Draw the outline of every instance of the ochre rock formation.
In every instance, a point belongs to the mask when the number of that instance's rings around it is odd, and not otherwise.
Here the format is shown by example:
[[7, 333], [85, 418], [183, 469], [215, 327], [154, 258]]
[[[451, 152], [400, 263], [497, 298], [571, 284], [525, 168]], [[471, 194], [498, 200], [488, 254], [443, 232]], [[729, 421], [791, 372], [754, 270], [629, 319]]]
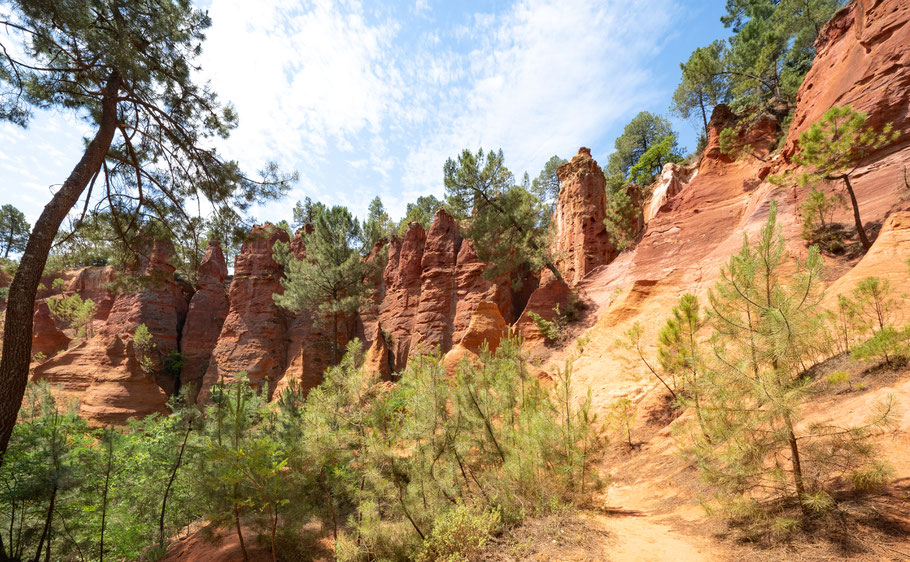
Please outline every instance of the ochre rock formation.
[[515, 324], [515, 329], [527, 343], [532, 345], [544, 342], [545, 338], [530, 315], [530, 312], [536, 312], [543, 320], [552, 321], [556, 316], [555, 308], [557, 304], [564, 310], [570, 299], [571, 291], [567, 284], [562, 280], [552, 279], [533, 292], [525, 309]]
[[508, 329], [508, 325], [502, 316], [496, 303], [488, 301], [478, 302], [471, 317], [471, 321], [462, 339], [444, 356], [443, 363], [448, 373], [454, 373], [457, 366], [463, 360], [472, 361], [479, 357], [482, 348], [486, 344], [491, 352], [496, 350], [503, 335]]
[[379, 321], [392, 336], [392, 350], [396, 372], [405, 366], [410, 351], [415, 319], [419, 303], [422, 283], [421, 274], [422, 259], [427, 235], [420, 223], [411, 222], [402, 241], [392, 240], [389, 245], [388, 261], [384, 273], [386, 296], [380, 308]]
[[106, 320], [110, 313], [115, 297], [110, 288], [110, 284], [116, 280], [117, 276], [115, 269], [110, 266], [91, 266], [78, 269], [66, 285], [64, 295], [79, 294], [82, 299], [91, 299], [96, 307], [95, 320], [102, 321]]
[[456, 312], [455, 298], [456, 292], [456, 263], [461, 243], [461, 238], [458, 226], [453, 218], [443, 209], [439, 209], [436, 213], [431, 227], [427, 235], [421, 262], [421, 289], [415, 324], [418, 328], [412, 336], [411, 353], [420, 351], [431, 352], [438, 347], [444, 352], [451, 348], [454, 316]]
[[837, 295], [850, 293], [860, 281], [868, 277], [878, 277], [889, 282], [894, 295], [900, 295], [903, 299], [910, 291], [910, 278], [907, 261], [910, 257], [910, 211], [892, 213], [885, 222], [878, 236], [870, 249], [852, 269], [833, 283], [826, 293], [826, 303], [829, 309], [835, 309]]
[[216, 242], [212, 242], [208, 247], [198, 270], [196, 291], [190, 302], [181, 338], [180, 347], [185, 360], [180, 376], [181, 386], [193, 385], [193, 395], [198, 392], [204, 375], [208, 367], [210, 358], [218, 340], [224, 322], [229, 310], [229, 304], [225, 281], [228, 272], [221, 246]]
[[698, 172], [697, 164], [686, 166], [674, 163], [666, 163], [659, 177], [653, 185], [651, 190], [652, 194], [643, 211], [643, 217], [645, 224], [655, 217], [664, 205], [668, 201], [681, 192], [688, 183], [694, 179]]
[[49, 307], [45, 301], [40, 301], [36, 303], [35, 310], [33, 317], [33, 328], [31, 353], [33, 357], [39, 353], [47, 358], [55, 356], [58, 351], [65, 350], [71, 341], [62, 330], [57, 327], [50, 313]]
[[878, 127], [890, 121], [901, 134], [892, 147], [910, 141], [910, 112], [907, 99], [910, 83], [910, 4], [904, 0], [856, 0], [839, 12], [824, 26], [816, 42], [817, 56], [799, 91], [793, 121], [789, 130], [785, 154], [792, 157], [798, 136], [833, 106], [848, 106], [868, 114], [867, 124]]
[[[60, 385], [65, 393], [71, 393], [80, 399], [80, 414], [94, 424], [121, 423], [127, 419], [165, 411], [168, 395], [174, 391], [175, 376], [165, 368], [167, 355], [178, 350], [178, 335], [185, 318], [187, 303], [181, 287], [174, 280], [174, 267], [168, 263], [174, 248], [168, 243], [156, 241], [148, 258], [143, 260], [137, 272], [145, 286], [137, 292], [121, 294], [116, 297], [106, 322], [93, 337], [37, 366], [33, 371], [35, 380], [46, 380], [53, 385]], [[154, 347], [142, 352], [134, 345], [133, 335], [140, 324], [147, 326]], [[142, 364], [143, 359], [147, 360], [146, 369]]]
[[381, 334], [382, 327], [379, 325], [377, 333], [379, 334], [374, 340], [370, 348], [368, 349], [364, 359], [363, 370], [368, 373], [378, 373], [382, 380], [390, 381], [392, 376], [393, 358], [391, 351], [385, 339]]
[[575, 285], [588, 273], [597, 267], [609, 263], [616, 255], [616, 251], [609, 239], [604, 224], [606, 200], [605, 181], [601, 168], [591, 156], [590, 149], [582, 147], [570, 162], [558, 167], [558, 177], [561, 185], [554, 218], [557, 230], [556, 252], [560, 257], [557, 266], [569, 285]]
[[273, 258], [272, 252], [275, 241], [288, 243], [290, 239], [286, 231], [271, 224], [254, 226], [235, 261], [235, 270], [229, 293], [230, 308], [201, 386], [199, 400], [207, 399], [211, 386], [221, 380], [234, 381], [243, 371], [254, 387], [269, 393], [284, 373], [287, 349], [285, 316], [274, 302], [273, 294], [282, 292], [280, 281], [283, 269]]
[[456, 291], [455, 306], [455, 312], [452, 341], [460, 342], [468, 328], [475, 310], [481, 302], [487, 301], [495, 303], [501, 315], [506, 322], [511, 322], [514, 317], [512, 292], [509, 286], [509, 279], [504, 279], [493, 282], [489, 281], [482, 276], [488, 265], [479, 260], [471, 240], [463, 241], [457, 257], [457, 264], [455, 274]]

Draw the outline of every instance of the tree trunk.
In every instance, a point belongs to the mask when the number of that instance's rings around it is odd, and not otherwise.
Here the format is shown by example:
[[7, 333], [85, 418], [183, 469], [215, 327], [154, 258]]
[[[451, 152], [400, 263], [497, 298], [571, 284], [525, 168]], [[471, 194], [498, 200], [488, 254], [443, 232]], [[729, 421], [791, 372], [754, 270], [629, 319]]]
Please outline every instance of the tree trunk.
[[871, 242], [867, 236], [861, 219], [857, 200], [851, 183], [848, 176], [845, 174], [838, 178], [843, 180], [852, 204], [855, 225], [857, 230], [858, 236], [865, 251], [868, 251], [871, 247]]
[[786, 415], [785, 420], [788, 432], [788, 439], [792, 458], [791, 460], [793, 471], [794, 482], [799, 502], [804, 512], [806, 511], [806, 507], [804, 503], [805, 490], [803, 480], [803, 476], [800, 457], [797, 440], [794, 431], [790, 417]]
[[33, 309], [37, 289], [54, 239], [61, 223], [78, 200], [91, 179], [100, 169], [112, 142], [117, 123], [117, 95], [120, 84], [120, 75], [115, 73], [109, 77], [102, 102], [102, 113], [97, 133], [87, 147], [83, 156], [37, 220], [28, 241], [17, 271], [9, 288], [0, 372], [0, 463], [8, 445], [11, 434], [17, 418], [28, 377], [31, 351]]
[[159, 523], [159, 544], [164, 546], [164, 525], [166, 509], [169, 493], [174, 482], [178, 471], [181, 465], [184, 453], [192, 427], [191, 425], [186, 432], [174, 466], [172, 470], [164, 492], [160, 514]]
[[234, 510], [236, 531], [237, 533], [244, 561], [249, 561], [249, 558], [244, 539], [242, 531], [240, 517], [239, 508], [235, 505]]
[[105, 484], [102, 502], [102, 514], [100, 534], [99, 555], [100, 562], [104, 561], [104, 536], [106, 525], [106, 515], [108, 500], [110, 477], [112, 471], [113, 451], [113, 438], [112, 429], [109, 429], [108, 457], [105, 475]]
[[[56, 502], [57, 488], [56, 483], [53, 487], [45, 522], [39, 541], [34, 560], [34, 562], [39, 562], [45, 540], [49, 534]], [[48, 544], [48, 549], [51, 547]]]

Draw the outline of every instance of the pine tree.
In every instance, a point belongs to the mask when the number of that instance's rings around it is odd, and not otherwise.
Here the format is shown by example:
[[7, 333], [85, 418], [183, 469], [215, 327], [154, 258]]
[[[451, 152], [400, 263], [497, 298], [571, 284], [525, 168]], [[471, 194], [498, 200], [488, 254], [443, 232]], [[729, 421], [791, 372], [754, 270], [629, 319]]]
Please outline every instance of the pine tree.
[[195, 64], [210, 18], [188, 0], [99, 0], [95, 2], [61, 2], [54, 0], [13, 0], [5, 4], [0, 62], [0, 118], [25, 126], [34, 107], [73, 110], [96, 130], [80, 159], [36, 221], [9, 291], [0, 373], [0, 453], [6, 449], [26, 385], [30, 355], [34, 298], [54, 239], [64, 219], [84, 196], [81, 214], [85, 214], [91, 202], [110, 213], [115, 233], [126, 241], [142, 231], [151, 216], [166, 230], [174, 221], [187, 221], [189, 204], [202, 200], [236, 215], [257, 201], [282, 195], [294, 177], [282, 176], [274, 165], [267, 166], [261, 182], [246, 177], [236, 163], [223, 161], [211, 145], [213, 137], [226, 137], [238, 121], [233, 108], [221, 104], [208, 86], [195, 83], [198, 68]]
[[448, 159], [444, 167], [444, 181], [446, 189], [446, 204], [456, 218], [470, 220], [466, 235], [473, 240], [479, 259], [491, 265], [483, 273], [490, 280], [502, 274], [515, 273], [520, 266], [527, 264], [533, 271], [546, 266], [558, 280], [563, 278], [550, 257], [544, 206], [540, 199], [523, 186], [515, 185], [514, 176], [505, 166], [502, 151], [484, 153], [481, 148], [476, 154], [466, 149], [459, 155], [458, 160]]
[[24, 214], [11, 204], [5, 204], [0, 209], [0, 249], [2, 249], [4, 259], [8, 258], [10, 252], [18, 253], [24, 251], [28, 240], [30, 226], [25, 218]]
[[899, 134], [889, 122], [879, 130], [866, 124], [866, 115], [846, 107], [835, 106], [828, 110], [823, 117], [799, 136], [799, 151], [792, 159], [798, 164], [814, 170], [800, 173], [797, 180], [804, 185], [813, 184], [819, 181], [842, 181], [851, 202], [856, 230], [863, 248], [867, 251], [872, 245], [866, 233], [860, 214], [859, 205], [850, 178], [869, 154], [893, 142]]
[[380, 240], [387, 239], [391, 236], [394, 230], [394, 225], [386, 211], [380, 197], [376, 196], [371, 202], [368, 209], [368, 216], [363, 225], [363, 252], [368, 254]]
[[800, 424], [801, 407], [810, 392], [809, 380], [802, 375], [814, 357], [823, 319], [818, 307], [821, 297], [821, 260], [814, 246], [805, 261], [796, 261], [795, 271], [787, 274], [789, 258], [776, 218], [777, 204], [772, 202], [767, 222], [753, 247], [745, 236], [742, 248], [721, 270], [721, 278], [709, 293], [708, 317], [715, 332], [711, 340], [714, 358], [700, 385], [701, 435], [696, 437], [694, 449], [696, 461], [706, 480], [717, 485], [731, 505], [743, 507], [748, 496], [764, 498], [761, 503], [753, 502], [751, 510], [762, 504], [777, 509], [791, 500], [806, 514], [827, 509], [834, 503], [826, 488], [839, 476], [870, 484], [882, 482], [888, 471], [876, 460], [868, 442], [872, 429], [885, 421], [891, 405], [887, 405], [863, 426], [847, 428], [815, 423], [807, 428]]
[[530, 191], [540, 199], [545, 205], [544, 218], [547, 222], [555, 211], [555, 207], [560, 189], [560, 183], [557, 172], [559, 167], [568, 162], [554, 154], [545, 164], [539, 175], [530, 182]]
[[333, 363], [338, 361], [339, 324], [343, 316], [355, 313], [361, 304], [366, 288], [364, 281], [366, 270], [359, 251], [361, 244], [361, 230], [358, 222], [346, 207], [335, 206], [316, 213], [312, 232], [304, 234], [305, 257], [298, 259], [291, 254], [289, 244], [277, 242], [274, 251], [275, 259], [285, 267], [285, 275], [281, 282], [284, 292], [273, 296], [275, 303], [296, 313], [307, 310], [313, 314], [316, 322], [330, 322], [332, 337], [331, 345]]

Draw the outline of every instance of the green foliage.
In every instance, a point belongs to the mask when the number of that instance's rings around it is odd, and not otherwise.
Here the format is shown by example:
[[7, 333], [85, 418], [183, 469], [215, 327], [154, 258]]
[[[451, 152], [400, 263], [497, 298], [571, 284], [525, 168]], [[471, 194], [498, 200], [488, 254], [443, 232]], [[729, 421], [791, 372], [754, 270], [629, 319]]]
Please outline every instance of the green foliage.
[[630, 449], [634, 447], [632, 436], [632, 430], [637, 414], [637, 405], [628, 398], [624, 397], [613, 402], [609, 409], [608, 422], [611, 427], [622, 435]]
[[539, 175], [530, 182], [530, 191], [539, 199], [544, 203], [544, 219], [548, 221], [555, 211], [555, 207], [560, 187], [560, 183], [557, 172], [558, 168], [562, 165], [567, 163], [568, 161], [559, 157], [554, 154], [545, 164]]
[[640, 186], [647, 186], [653, 183], [662, 170], [665, 164], [673, 162], [679, 162], [683, 159], [676, 147], [677, 142], [675, 134], [666, 137], [658, 143], [651, 146], [629, 170], [628, 175], [631, 182]]
[[89, 337], [93, 336], [92, 327], [93, 319], [97, 309], [95, 303], [90, 299], [83, 300], [77, 293], [69, 296], [61, 296], [47, 301], [50, 313], [54, 319], [63, 323], [70, 328], [76, 330], [78, 337]]
[[206, 414], [211, 421], [206, 427], [203, 436], [203, 450], [199, 464], [194, 472], [194, 477], [205, 501], [205, 509], [208, 519], [220, 525], [233, 524], [246, 554], [241, 522], [243, 517], [250, 515], [257, 519], [264, 516], [273, 558], [276, 551], [276, 536], [279, 507], [287, 503], [284, 495], [290, 475], [284, 469], [287, 462], [283, 446], [272, 437], [267, 427], [257, 428], [267, 413], [263, 408], [264, 399], [252, 389], [244, 373], [240, 373], [237, 381], [229, 385], [218, 384], [213, 387], [211, 402]]
[[900, 308], [900, 304], [893, 293], [889, 279], [872, 276], [862, 279], [857, 285], [852, 292], [855, 304], [854, 309], [865, 328], [874, 332], [881, 330], [893, 322], [895, 312]]
[[[630, 171], [653, 146], [667, 142], [669, 147], [662, 150], [666, 159], [670, 154], [678, 158], [677, 134], [672, 130], [670, 122], [663, 117], [644, 111], [636, 115], [626, 126], [622, 134], [616, 140], [614, 144], [615, 151], [610, 155], [607, 167], [604, 171], [608, 186], [614, 189], [632, 180], [630, 176]], [[654, 169], [644, 170], [650, 173]], [[668, 142], [667, 137], [672, 137]], [[651, 158], [654, 162], [658, 160]]]
[[459, 505], [452, 510], [445, 512], [434, 520], [432, 532], [425, 540], [417, 557], [417, 561], [438, 562], [458, 562], [474, 560], [479, 552], [501, 525], [501, 517], [498, 511], [490, 510], [479, 512], [466, 505]]
[[369, 206], [367, 219], [363, 222], [363, 250], [364, 254], [369, 253], [376, 244], [381, 240], [388, 240], [392, 235], [395, 229], [394, 223], [390, 218], [385, 209], [380, 198], [377, 196], [371, 202]]
[[[187, 210], [201, 198], [234, 217], [254, 204], [283, 195], [296, 176], [281, 174], [274, 164], [264, 166], [261, 181], [251, 180], [236, 163], [222, 160], [210, 142], [215, 137], [227, 137], [238, 122], [233, 106], [222, 104], [208, 86], [195, 81], [202, 41], [211, 21], [206, 12], [183, 0], [163, 0], [150, 9], [145, 1], [100, 0], [91, 4], [17, 0], [8, 3], [6, 34], [0, 48], [10, 55], [0, 58], [0, 118], [26, 127], [34, 107], [71, 110], [86, 118], [96, 129], [109, 128], [113, 139], [98, 146], [107, 157], [106, 166], [87, 167], [76, 180], [74, 201], [94, 174], [100, 174], [108, 189], [95, 189], [92, 213], [83, 213], [76, 223], [97, 212], [108, 216], [112, 230], [125, 242], [143, 231], [149, 219], [167, 223], [171, 239], [184, 240], [181, 231], [195, 228]], [[42, 235], [55, 236], [57, 228]]]
[[634, 244], [644, 224], [643, 210], [640, 203], [644, 196], [641, 186], [632, 184], [625, 187], [621, 187], [614, 191], [608, 191], [604, 224], [609, 238], [619, 252], [625, 251]]
[[133, 334], [132, 342], [135, 349], [137, 358], [143, 371], [150, 374], [154, 367], [154, 362], [151, 355], [156, 348], [156, 345], [153, 340], [150, 332], [145, 324], [138, 325]]
[[832, 372], [827, 378], [827, 383], [833, 386], [838, 386], [846, 383], [850, 384], [850, 375], [848, 372], [841, 370]]
[[683, 119], [701, 118], [701, 131], [706, 139], [709, 117], [715, 106], [729, 101], [730, 93], [729, 80], [723, 70], [726, 47], [722, 40], [716, 40], [706, 47], [696, 48], [686, 63], [681, 63], [682, 79], [673, 96], [671, 111]]
[[[10, 252], [17, 253], [23, 252], [29, 238], [30, 226], [26, 220], [24, 214], [11, 204], [4, 204], [0, 209], [0, 249], [3, 253], [2, 257], [7, 260]], [[0, 70], [0, 80], [4, 79]], [[0, 118], [2, 118], [2, 113], [0, 113]]]
[[462, 363], [455, 377], [448, 376], [436, 356], [413, 357], [397, 385], [390, 389], [374, 374], [360, 371], [362, 352], [355, 342], [339, 365], [327, 371], [324, 383], [311, 391], [301, 409], [293, 391], [281, 399], [282, 431], [296, 440], [288, 462], [289, 469], [316, 491], [318, 513], [333, 527], [346, 518], [348, 530], [338, 543], [347, 559], [409, 558], [422, 549], [423, 557], [470, 555], [496, 527], [551, 509], [554, 503], [580, 502], [600, 486], [593, 465], [604, 445], [587, 399], [577, 406], [570, 370], [562, 373], [557, 389], [547, 390], [528, 374], [516, 340], [504, 340], [495, 353], [482, 353], [480, 364]]
[[466, 218], [491, 206], [497, 197], [515, 186], [514, 174], [506, 168], [502, 150], [485, 153], [480, 148], [476, 154], [466, 149], [458, 157], [457, 161], [449, 158], [444, 165], [444, 182], [446, 190], [446, 204], [454, 216], [460, 219]]
[[799, 206], [802, 217], [802, 236], [807, 240], [814, 240], [821, 234], [826, 233], [833, 224], [833, 216], [836, 211], [847, 206], [842, 194], [829, 195], [813, 186], [806, 198]]
[[680, 299], [679, 304], [672, 309], [670, 317], [658, 333], [657, 350], [658, 363], [670, 382], [679, 400], [686, 405], [694, 405], [697, 417], [701, 416], [699, 389], [704, 367], [698, 340], [698, 334], [703, 324], [697, 297], [687, 292]]
[[398, 226], [398, 232], [399, 236], [404, 236], [411, 222], [418, 222], [426, 231], [430, 228], [434, 216], [437, 210], [445, 206], [444, 202], [432, 195], [418, 197], [416, 202], [407, 204], [405, 216], [403, 217]]
[[558, 277], [562, 277], [552, 264], [549, 254], [549, 232], [546, 226], [544, 203], [526, 187], [515, 185], [513, 174], [505, 167], [503, 151], [484, 153], [481, 148], [476, 154], [465, 149], [456, 160], [448, 159], [444, 168], [447, 206], [456, 218], [470, 219], [465, 235], [472, 240], [479, 259], [489, 264], [484, 273], [485, 278], [494, 279], [500, 276], [512, 274], [513, 287], [517, 288], [521, 278], [514, 274], [527, 265], [533, 272], [545, 266]]
[[[899, 134], [890, 123], [886, 124], [879, 130], [866, 124], [866, 114], [855, 111], [848, 107], [833, 106], [823, 117], [799, 136], [799, 152], [793, 156], [793, 161], [809, 170], [796, 174], [796, 181], [802, 185], [813, 185], [822, 181], [842, 181], [852, 204], [856, 229], [863, 247], [868, 250], [871, 245], [862, 222], [858, 205], [850, 179], [862, 161], [871, 153], [893, 142]], [[771, 179], [777, 182], [787, 181], [789, 173]]]
[[855, 111], [847, 106], [842, 107], [834, 106], [825, 113], [823, 117], [800, 135], [799, 142], [799, 152], [792, 158], [797, 164], [815, 169], [799, 176], [800, 183], [808, 184], [821, 180], [840, 179], [840, 176], [852, 174], [858, 164], [869, 154], [894, 141], [899, 133], [890, 123], [886, 124], [879, 130], [866, 125], [867, 114]]
[[314, 202], [308, 195], [303, 202], [298, 201], [292, 210], [292, 226], [296, 229], [302, 228], [308, 224], [314, 224], [318, 216], [327, 210], [326, 206], [320, 202]]
[[708, 317], [714, 332], [711, 341], [714, 358], [700, 377], [699, 396], [702, 405], [692, 453], [704, 478], [719, 488], [722, 500], [730, 507], [744, 496], [760, 491], [767, 500], [765, 508], [756, 508], [763, 514], [792, 498], [808, 515], [819, 504], [815, 500], [840, 477], [850, 478], [878, 464], [869, 441], [876, 428], [887, 422], [891, 404], [885, 404], [866, 424], [849, 428], [831, 427], [824, 424], [800, 425], [800, 410], [811, 389], [802, 374], [817, 354], [824, 316], [818, 308], [821, 297], [821, 261], [815, 248], [811, 248], [807, 259], [789, 267], [785, 243], [776, 221], [777, 205], [772, 203], [767, 222], [754, 246], [744, 237], [743, 248], [722, 268], [720, 280], [709, 293]]
[[329, 325], [334, 361], [338, 358], [339, 323], [344, 317], [357, 312], [367, 288], [365, 284], [365, 267], [360, 254], [361, 229], [357, 221], [346, 207], [336, 206], [316, 212], [312, 232], [305, 234], [303, 240], [307, 255], [300, 260], [292, 254], [288, 243], [275, 242], [274, 257], [285, 269], [285, 274], [281, 281], [284, 293], [272, 295], [276, 304], [297, 313], [305, 309], [313, 313], [317, 322]]
[[529, 316], [548, 343], [553, 344], [565, 341], [567, 334], [567, 328], [569, 324], [578, 320], [585, 306], [575, 293], [571, 293], [565, 307], [561, 307], [558, 302], [552, 309], [554, 314], [552, 320], [547, 320], [539, 314], [533, 311], [529, 311]]
[[726, 7], [727, 12], [721, 19], [725, 26], [732, 28], [734, 34], [727, 40], [718, 40], [695, 50], [686, 63], [681, 64], [681, 81], [674, 94], [671, 110], [682, 118], [700, 117], [700, 128], [707, 131], [708, 117], [715, 106], [721, 103], [729, 103], [735, 112], [767, 107], [788, 113], [795, 100], [797, 91], [815, 56], [814, 42], [821, 28], [843, 4], [844, 0], [728, 0]]
[[906, 361], [910, 356], [910, 325], [900, 329], [889, 325], [876, 331], [871, 338], [855, 347], [852, 351], [852, 356], [857, 359], [882, 361], [889, 366], [894, 365], [895, 361]]

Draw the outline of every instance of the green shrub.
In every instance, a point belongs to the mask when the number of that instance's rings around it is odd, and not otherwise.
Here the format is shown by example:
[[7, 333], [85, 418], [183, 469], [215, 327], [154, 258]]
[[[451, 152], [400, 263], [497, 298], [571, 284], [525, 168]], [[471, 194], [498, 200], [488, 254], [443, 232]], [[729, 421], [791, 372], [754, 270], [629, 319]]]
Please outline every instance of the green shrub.
[[497, 510], [488, 510], [479, 512], [469, 506], [459, 505], [453, 509], [442, 514], [435, 520], [431, 534], [426, 538], [416, 559], [421, 562], [467, 562], [474, 559], [490, 538], [501, 526], [501, 516]]
[[837, 386], [846, 383], [850, 383], [851, 378], [849, 373], [845, 371], [840, 370], [832, 373], [827, 377], [827, 383], [833, 386]]
[[47, 300], [47, 302], [51, 316], [77, 332], [77, 337], [91, 337], [93, 333], [92, 327], [94, 316], [97, 310], [95, 303], [90, 299], [83, 299], [77, 294]]

